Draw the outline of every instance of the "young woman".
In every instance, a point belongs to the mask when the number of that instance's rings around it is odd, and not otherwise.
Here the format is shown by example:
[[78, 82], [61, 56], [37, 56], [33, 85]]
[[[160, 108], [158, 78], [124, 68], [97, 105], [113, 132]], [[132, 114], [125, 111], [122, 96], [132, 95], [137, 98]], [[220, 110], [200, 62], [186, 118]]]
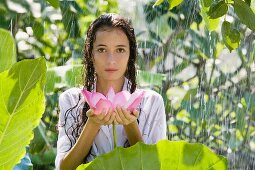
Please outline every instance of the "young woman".
[[[151, 90], [146, 90], [142, 100], [137, 109], [131, 113], [127, 110], [119, 106], [114, 110], [103, 111], [102, 114], [94, 114], [93, 108], [91, 110], [81, 94], [81, 88], [71, 88], [60, 95], [59, 102], [60, 109], [59, 124], [59, 133], [57, 145], [57, 155], [55, 163], [57, 169], [74, 169], [83, 163], [91, 161], [98, 155], [109, 152], [113, 149], [113, 143], [112, 124], [116, 123], [117, 146], [127, 147], [140, 141], [149, 144], [153, 144], [162, 139], [166, 139], [166, 121], [164, 103], [161, 95]], [[130, 22], [121, 16], [116, 14], [104, 14], [95, 20], [88, 29], [85, 45], [84, 55], [85, 73], [85, 82], [83, 88], [89, 91], [95, 91], [106, 95], [110, 87], [113, 87], [115, 93], [119, 92], [123, 90], [127, 90], [132, 94], [136, 89], [136, 70], [135, 63], [137, 56], [137, 48], [134, 30]]]

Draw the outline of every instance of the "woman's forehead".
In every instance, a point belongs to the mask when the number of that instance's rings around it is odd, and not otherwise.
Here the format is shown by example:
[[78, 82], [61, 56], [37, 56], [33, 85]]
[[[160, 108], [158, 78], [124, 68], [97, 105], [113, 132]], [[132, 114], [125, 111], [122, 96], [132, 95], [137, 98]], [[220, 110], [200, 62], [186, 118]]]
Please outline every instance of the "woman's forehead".
[[120, 28], [104, 27], [105, 28], [99, 29], [96, 33], [96, 35], [94, 43], [98, 44], [98, 43], [102, 44], [100, 43], [106, 43], [113, 42], [117, 44], [120, 43], [129, 43], [128, 39], [124, 31]]
[[96, 31], [96, 35], [101, 32], [112, 32], [113, 31], [119, 34], [124, 34], [122, 33], [126, 34], [125, 33], [121, 28], [117, 27], [103, 26], [101, 27]]

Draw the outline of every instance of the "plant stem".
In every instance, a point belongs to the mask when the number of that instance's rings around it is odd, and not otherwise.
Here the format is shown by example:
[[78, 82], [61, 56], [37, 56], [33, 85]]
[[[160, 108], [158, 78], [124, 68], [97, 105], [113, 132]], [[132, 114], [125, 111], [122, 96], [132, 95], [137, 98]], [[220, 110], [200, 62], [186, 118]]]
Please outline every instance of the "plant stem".
[[114, 122], [112, 125], [113, 130], [114, 144], [114, 149], [115, 149], [117, 145], [116, 144], [117, 139], [116, 134], [116, 127]]

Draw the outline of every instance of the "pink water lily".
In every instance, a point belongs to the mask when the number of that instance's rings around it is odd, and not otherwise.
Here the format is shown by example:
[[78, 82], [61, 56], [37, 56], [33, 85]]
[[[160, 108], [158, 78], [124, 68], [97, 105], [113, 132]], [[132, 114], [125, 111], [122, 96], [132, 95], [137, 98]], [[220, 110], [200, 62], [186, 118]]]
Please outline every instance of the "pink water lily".
[[131, 94], [127, 91], [122, 91], [116, 94], [115, 93], [112, 87], [111, 87], [108, 92], [106, 96], [98, 92], [91, 92], [84, 89], [83, 88], [82, 93], [84, 97], [86, 102], [89, 104], [90, 108], [92, 108], [95, 110], [95, 114], [99, 114], [105, 109], [106, 111], [110, 109], [114, 109], [118, 106], [119, 106], [123, 107], [129, 111], [133, 112], [138, 106], [140, 103], [144, 95], [144, 91], [142, 90], [137, 90]]

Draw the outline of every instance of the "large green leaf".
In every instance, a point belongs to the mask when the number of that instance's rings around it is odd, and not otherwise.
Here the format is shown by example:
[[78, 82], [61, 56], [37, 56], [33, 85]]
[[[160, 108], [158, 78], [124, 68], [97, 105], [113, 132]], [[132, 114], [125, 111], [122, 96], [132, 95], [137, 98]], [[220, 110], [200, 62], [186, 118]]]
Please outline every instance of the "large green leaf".
[[31, 60], [24, 60], [15, 64], [11, 69], [0, 73], [0, 133], [0, 169], [12, 169], [15, 164], [19, 162], [21, 158], [25, 156], [25, 146], [28, 145], [33, 136], [32, 130], [38, 125], [45, 108], [45, 102], [43, 90], [43, 86], [45, 82], [46, 66], [45, 60], [42, 58]]
[[127, 170], [139, 169], [152, 170], [156, 170], [163, 169], [161, 170], [178, 169], [183, 169], [187, 170], [192, 169], [194, 170], [199, 169], [207, 170], [205, 169], [218, 169], [223, 170], [227, 169], [227, 161], [224, 157], [217, 155], [204, 145], [200, 144], [192, 144], [182, 141], [173, 141], [163, 140], [154, 145], [150, 145], [139, 143], [131, 147], [127, 148], [118, 147], [111, 152], [103, 155], [98, 156], [95, 160], [87, 164], [80, 165], [77, 170], [89, 169], [87, 170], [99, 170], [103, 169], [106, 170], [110, 169]]
[[9, 31], [2, 29], [0, 29], [0, 62], [0, 72], [4, 72], [2, 71], [9, 69], [16, 61], [16, 48], [14, 40]]
[[28, 151], [28, 147], [26, 147], [26, 154], [24, 158], [22, 158], [20, 163], [16, 165], [15, 166], [13, 169], [14, 170], [33, 170], [33, 165], [29, 156]]
[[223, 41], [226, 46], [230, 51], [230, 52], [234, 49], [238, 48], [240, 41], [240, 34], [236, 29], [232, 29], [230, 23], [226, 21], [224, 21], [222, 25], [222, 28], [221, 29]]
[[215, 19], [220, 17], [226, 14], [228, 10], [228, 5], [224, 2], [226, 1], [219, 1], [218, 3], [214, 4], [211, 5], [209, 10], [208, 15], [209, 15], [211, 19]]
[[255, 31], [255, 15], [251, 8], [243, 1], [241, 0], [234, 0], [234, 5], [233, 3], [234, 9], [234, 10], [237, 15], [241, 21], [243, 23], [249, 28], [254, 31]]

